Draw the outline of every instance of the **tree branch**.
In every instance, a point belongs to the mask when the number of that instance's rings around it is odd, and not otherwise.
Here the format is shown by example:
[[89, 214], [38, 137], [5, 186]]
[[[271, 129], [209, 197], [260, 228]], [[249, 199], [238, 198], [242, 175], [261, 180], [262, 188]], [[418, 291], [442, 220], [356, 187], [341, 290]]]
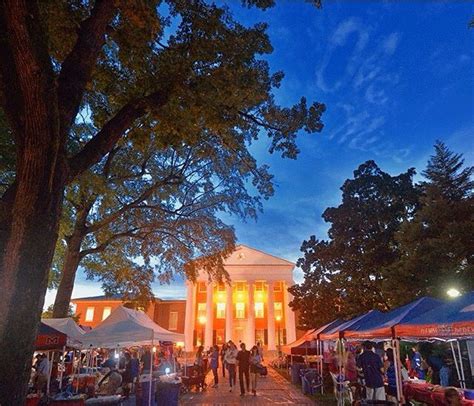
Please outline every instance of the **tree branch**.
[[91, 140], [86, 143], [82, 150], [69, 160], [69, 165], [70, 169], [69, 174], [68, 181], [71, 181], [91, 166], [98, 162], [108, 153], [109, 153], [120, 138], [130, 127], [136, 120], [146, 114], [148, 108], [159, 108], [167, 103], [171, 89], [171, 85], [161, 90], [139, 99], [130, 102], [121, 108], [103, 127]]
[[86, 86], [90, 81], [93, 70], [100, 52], [105, 42], [107, 26], [112, 18], [116, 9], [115, 1], [111, 0], [96, 0], [90, 16], [81, 23], [77, 40], [72, 50], [63, 62], [60, 74], [58, 80], [58, 100], [60, 119], [60, 128], [61, 134], [66, 134], [73, 123], [80, 107]]

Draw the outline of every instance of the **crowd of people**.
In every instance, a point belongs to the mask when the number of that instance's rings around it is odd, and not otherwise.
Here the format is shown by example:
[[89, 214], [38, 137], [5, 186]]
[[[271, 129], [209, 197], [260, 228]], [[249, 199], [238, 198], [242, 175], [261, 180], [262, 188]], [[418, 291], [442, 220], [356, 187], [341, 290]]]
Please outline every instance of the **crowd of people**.
[[[344, 380], [348, 381], [351, 387], [361, 389], [359, 395], [369, 400], [388, 400], [396, 403], [397, 395], [396, 372], [393, 348], [376, 348], [373, 342], [365, 341], [362, 346], [346, 353], [344, 360], [337, 359], [335, 351], [329, 368], [334, 375], [340, 372], [341, 361], [344, 365]], [[402, 380], [413, 378], [427, 380], [433, 384], [448, 387], [453, 384], [449, 358], [438, 355], [432, 348], [425, 348], [422, 355], [418, 346], [414, 345], [409, 351], [404, 362], [399, 363]], [[459, 396], [457, 391], [453, 391], [448, 388], [445, 396], [453, 398]], [[452, 404], [457, 404], [454, 399]]]
[[225, 380], [227, 373], [231, 393], [237, 388], [237, 375], [240, 388], [240, 397], [251, 392], [255, 397], [257, 394], [257, 388], [258, 376], [262, 374], [265, 369], [263, 365], [263, 348], [259, 341], [248, 351], [244, 342], [239, 344], [240, 350], [233, 341], [229, 340], [220, 347], [215, 345], [205, 352], [204, 347], [200, 346], [196, 354], [195, 363], [204, 378], [208, 370], [212, 371], [214, 383], [212, 387], [217, 389], [219, 382], [219, 369], [222, 369], [222, 376]]

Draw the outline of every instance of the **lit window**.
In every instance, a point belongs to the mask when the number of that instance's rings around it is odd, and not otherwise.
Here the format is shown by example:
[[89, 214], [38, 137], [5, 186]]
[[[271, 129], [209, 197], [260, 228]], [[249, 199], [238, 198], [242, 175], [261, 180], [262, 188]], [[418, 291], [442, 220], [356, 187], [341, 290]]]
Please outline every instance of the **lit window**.
[[204, 282], [199, 282], [198, 284], [198, 288], [199, 292], [206, 292], [206, 283]]
[[236, 290], [239, 292], [243, 292], [244, 290], [244, 283], [242, 282], [237, 282], [236, 286]]
[[237, 302], [236, 305], [236, 318], [239, 319], [244, 319], [245, 317], [245, 303], [241, 302]]
[[111, 307], [104, 307], [102, 316], [102, 320], [105, 320], [111, 313], [111, 309], [112, 311]]
[[226, 304], [224, 303], [217, 303], [217, 305], [216, 318], [220, 319], [224, 319], [225, 317], [225, 312]]
[[227, 289], [225, 289], [225, 284], [223, 283], [219, 283], [218, 282], [217, 289], [219, 292], [223, 292]]
[[258, 292], [263, 292], [264, 288], [263, 290], [263, 282], [259, 281], [255, 283], [255, 291]]
[[93, 321], [94, 317], [94, 307], [87, 307], [86, 312], [85, 321], [89, 322]]
[[178, 312], [172, 311], [174, 312], [170, 312], [169, 319], [169, 325], [168, 329], [171, 330], [177, 330], [178, 320]]
[[278, 317], [282, 318], [283, 317], [282, 304], [281, 302], [275, 302], [274, 304], [275, 314], [275, 318]]
[[282, 290], [282, 282], [280, 281], [274, 283], [274, 291], [277, 292], [281, 292]]
[[264, 303], [262, 302], [256, 302], [255, 305], [255, 318], [264, 318]]
[[206, 303], [198, 303], [198, 320], [201, 317], [206, 317]]

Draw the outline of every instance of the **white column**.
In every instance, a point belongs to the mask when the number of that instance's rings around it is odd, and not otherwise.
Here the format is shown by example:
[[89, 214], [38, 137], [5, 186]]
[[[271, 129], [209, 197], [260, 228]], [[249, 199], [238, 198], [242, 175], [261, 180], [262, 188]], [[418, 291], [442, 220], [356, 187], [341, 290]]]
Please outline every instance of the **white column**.
[[247, 322], [247, 326], [246, 343], [247, 349], [250, 349], [255, 343], [255, 306], [254, 297], [255, 291], [254, 287], [255, 285], [253, 281], [248, 282], [248, 305]]
[[268, 285], [267, 309], [267, 313], [268, 327], [267, 325], [268, 333], [268, 340], [267, 349], [271, 351], [276, 350], [275, 343], [275, 326], [274, 303], [274, 289], [273, 282], [269, 282]]
[[288, 282], [284, 282], [284, 299], [285, 317], [286, 339], [286, 344], [291, 343], [296, 340], [296, 335], [295, 316], [294, 312], [288, 304], [293, 300], [293, 296], [287, 290], [289, 286]]
[[186, 281], [187, 293], [186, 305], [185, 322], [185, 351], [192, 352], [194, 349], [193, 341], [195, 324], [195, 293], [196, 289], [194, 284], [190, 281]]
[[213, 290], [214, 284], [211, 282], [209, 282], [206, 289], [206, 314], [205, 337], [205, 347], [210, 348], [213, 344], [213, 321], [214, 317], [213, 294]]
[[230, 340], [232, 340], [233, 318], [233, 309], [232, 286], [229, 282], [229, 284], [226, 284], [226, 305], [225, 312], [226, 310], [225, 332], [225, 339], [227, 343]]

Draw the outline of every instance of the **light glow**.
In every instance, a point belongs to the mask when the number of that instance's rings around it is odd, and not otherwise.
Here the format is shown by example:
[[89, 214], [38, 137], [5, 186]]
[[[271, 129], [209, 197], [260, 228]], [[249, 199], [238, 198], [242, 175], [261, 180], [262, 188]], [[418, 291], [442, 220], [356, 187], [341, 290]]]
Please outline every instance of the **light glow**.
[[199, 319], [199, 323], [203, 325], [206, 323], [206, 317], [204, 316], [200, 316]]
[[155, 345], [152, 349], [152, 352], [155, 353], [156, 353], [157, 349]]
[[178, 347], [183, 348], [184, 346], [184, 342], [177, 342], [176, 345]]
[[448, 296], [452, 298], [456, 298], [460, 296], [461, 296], [461, 292], [457, 289], [455, 288], [451, 288], [446, 292]]
[[279, 322], [281, 321], [281, 316], [279, 315], [276, 316], [276, 321]]

